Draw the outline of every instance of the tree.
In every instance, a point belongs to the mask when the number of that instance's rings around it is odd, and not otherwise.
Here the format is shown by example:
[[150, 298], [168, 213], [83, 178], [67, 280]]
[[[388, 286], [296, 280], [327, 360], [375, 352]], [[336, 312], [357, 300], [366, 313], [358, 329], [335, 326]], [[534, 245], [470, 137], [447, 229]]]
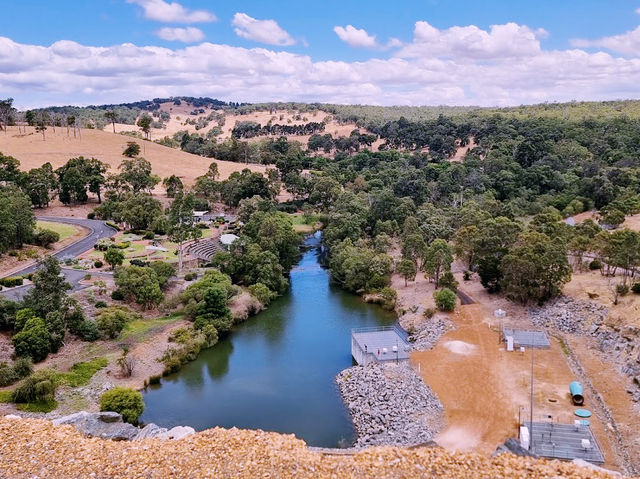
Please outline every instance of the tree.
[[9, 247], [21, 248], [23, 244], [33, 237], [35, 223], [35, 219], [29, 198], [15, 186], [0, 187], [0, 252], [6, 251]]
[[204, 295], [204, 300], [199, 304], [197, 317], [194, 326], [198, 329], [202, 329], [205, 325], [210, 324], [214, 326], [218, 332], [227, 331], [231, 328], [233, 321], [231, 312], [227, 305], [227, 293], [225, 289], [219, 286], [215, 286], [207, 289]]
[[142, 319], [142, 315], [132, 312], [127, 307], [112, 306], [102, 310], [96, 317], [96, 324], [102, 336], [111, 339], [115, 339], [122, 331], [127, 323], [133, 321]]
[[407, 258], [403, 258], [396, 266], [396, 272], [404, 278], [405, 282], [405, 287], [407, 286], [407, 282], [415, 280], [416, 274], [417, 272], [415, 264], [412, 260]]
[[119, 168], [122, 172], [118, 175], [118, 179], [125, 184], [129, 185], [135, 194], [141, 191], [151, 191], [153, 188], [160, 180], [157, 176], [152, 174], [152, 166], [150, 162], [143, 158], [134, 158], [134, 159], [123, 160]]
[[626, 228], [621, 230], [617, 230], [610, 233], [606, 231], [599, 233], [594, 239], [595, 250], [603, 265], [603, 271], [607, 276], [616, 274], [617, 268], [621, 268], [623, 275], [623, 284], [627, 284], [628, 277], [634, 276], [636, 268], [640, 265], [640, 233]]
[[50, 334], [46, 326], [45, 321], [41, 318], [35, 317], [28, 320], [20, 332], [13, 334], [12, 341], [16, 355], [20, 357], [30, 357], [35, 362], [39, 362], [45, 359], [49, 353], [51, 348], [50, 339]]
[[162, 205], [160, 201], [145, 193], [139, 193], [125, 195], [123, 201], [117, 203], [114, 207], [115, 208], [111, 216], [115, 221], [125, 221], [133, 230], [146, 230], [151, 227], [155, 220], [162, 215]]
[[183, 190], [184, 188], [183, 184], [180, 178], [175, 175], [171, 175], [163, 180], [163, 185], [166, 190], [167, 196], [171, 198], [175, 197], [177, 192]]
[[58, 187], [58, 181], [51, 164], [47, 162], [39, 168], [31, 169], [25, 176], [23, 188], [30, 198], [33, 205], [38, 208], [44, 208], [48, 206], [50, 202], [54, 197], [55, 192]]
[[423, 261], [423, 269], [427, 274], [430, 279], [434, 281], [436, 288], [438, 288], [441, 275], [446, 271], [450, 271], [453, 260], [453, 253], [452, 249], [446, 241], [441, 239], [436, 239], [430, 246], [425, 249]]
[[104, 254], [104, 258], [105, 262], [109, 264], [112, 270], [114, 270], [116, 266], [120, 266], [124, 262], [125, 256], [124, 252], [119, 249], [114, 247], [110, 247]]
[[13, 103], [13, 98], [8, 98], [4, 100], [0, 100], [0, 131], [3, 130], [7, 133], [8, 125], [11, 119], [12, 115], [15, 110], [12, 105]]
[[440, 281], [440, 287], [445, 288], [457, 293], [459, 284], [451, 271], [447, 271], [441, 276]]
[[455, 310], [456, 300], [456, 294], [452, 291], [446, 288], [444, 288], [434, 293], [434, 298], [437, 306], [441, 311], [445, 311], [449, 312]]
[[571, 279], [571, 269], [568, 262], [566, 245], [561, 242], [554, 241], [545, 234], [531, 231], [521, 234], [515, 244], [503, 258], [501, 264], [501, 268], [503, 272], [502, 286], [508, 298], [524, 303], [533, 300], [541, 304], [547, 300], [560, 294], [562, 285]]
[[101, 189], [106, 180], [104, 175], [107, 171], [108, 165], [94, 158], [86, 158], [80, 157], [70, 159], [66, 164], [56, 170], [59, 184], [59, 199], [65, 204], [84, 203], [88, 201], [88, 191], [94, 193], [98, 196], [98, 201], [101, 202]]
[[118, 114], [117, 112], [113, 110], [109, 110], [104, 113], [105, 118], [111, 122], [113, 127], [113, 133], [116, 133], [115, 126], [115, 124], [118, 119]]
[[202, 230], [196, 226], [194, 215], [195, 196], [191, 193], [184, 195], [181, 190], [176, 195], [170, 207], [168, 216], [170, 227], [168, 232], [168, 236], [170, 240], [178, 244], [178, 254], [179, 264], [178, 271], [182, 272], [183, 250], [183, 244], [187, 241], [198, 238], [202, 235]]
[[145, 405], [141, 393], [130, 388], [117, 387], [103, 393], [100, 397], [100, 410], [116, 412], [122, 415], [123, 421], [136, 425], [139, 417], [144, 410]]
[[11, 182], [16, 183], [20, 182], [22, 176], [22, 172], [20, 170], [20, 161], [10, 156], [7, 156], [0, 153], [0, 182]]
[[35, 129], [37, 133], [42, 133], [43, 141], [46, 141], [45, 132], [48, 129], [44, 121], [40, 120], [37, 124]]
[[160, 288], [157, 275], [153, 269], [147, 267], [131, 266], [128, 267], [120, 266], [115, 269], [114, 279], [116, 285], [127, 301], [134, 301], [143, 306], [144, 310], [150, 308], [158, 304], [163, 300], [164, 296]]
[[137, 157], [140, 153], [141, 149], [139, 144], [137, 142], [133, 141], [127, 141], [127, 146], [123, 152], [122, 155], [130, 158], [134, 158]]
[[137, 126], [140, 127], [144, 134], [146, 139], [150, 139], [150, 132], [151, 124], [153, 120], [152, 117], [145, 113], [139, 118], [137, 122]]
[[31, 308], [38, 315], [42, 317], [46, 317], [47, 313], [54, 311], [64, 311], [67, 309], [65, 302], [67, 295], [66, 291], [71, 290], [71, 285], [65, 281], [64, 277], [61, 273], [61, 269], [57, 259], [52, 256], [46, 256], [39, 264], [37, 270], [32, 277], [33, 287], [25, 297], [24, 304]]

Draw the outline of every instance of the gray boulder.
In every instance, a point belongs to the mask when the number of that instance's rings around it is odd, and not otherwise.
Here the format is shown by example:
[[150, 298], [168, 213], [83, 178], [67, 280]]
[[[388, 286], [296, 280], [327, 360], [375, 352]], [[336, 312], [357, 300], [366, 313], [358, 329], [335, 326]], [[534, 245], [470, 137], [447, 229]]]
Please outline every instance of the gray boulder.
[[167, 433], [168, 429], [157, 426], [156, 424], [150, 423], [143, 428], [139, 430], [138, 434], [134, 438], [134, 440], [140, 440], [150, 438], [157, 437], [163, 434]]
[[91, 413], [83, 411], [53, 420], [53, 423], [59, 425], [72, 425], [79, 431], [88, 436], [114, 440], [131, 440], [138, 434], [139, 430], [135, 426], [123, 422], [120, 414], [113, 412], [109, 412]]
[[178, 440], [195, 433], [195, 431], [192, 427], [186, 426], [177, 426], [161, 434], [157, 435], [158, 438], [163, 439], [169, 439]]

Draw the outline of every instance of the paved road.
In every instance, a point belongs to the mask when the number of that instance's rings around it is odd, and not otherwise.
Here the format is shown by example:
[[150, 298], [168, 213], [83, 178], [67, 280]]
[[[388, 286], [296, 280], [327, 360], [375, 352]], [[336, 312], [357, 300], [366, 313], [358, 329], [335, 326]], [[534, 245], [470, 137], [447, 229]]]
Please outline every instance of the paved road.
[[[85, 227], [90, 231], [88, 235], [55, 253], [54, 256], [61, 260], [69, 258], [74, 258], [91, 249], [99, 239], [113, 236], [117, 231], [108, 226], [102, 221], [76, 218], [54, 217], [37, 217], [38, 220], [65, 223]], [[63, 268], [63, 272], [67, 281], [72, 285], [72, 291], [77, 291], [82, 289], [87, 286], [78, 284], [88, 272], [69, 268]], [[21, 300], [31, 287], [31, 285], [23, 286], [0, 292], [0, 294], [12, 300]], [[38, 264], [35, 264], [13, 273], [12, 276], [24, 275], [32, 272], [36, 270]], [[92, 273], [92, 276], [110, 276], [112, 273]]]

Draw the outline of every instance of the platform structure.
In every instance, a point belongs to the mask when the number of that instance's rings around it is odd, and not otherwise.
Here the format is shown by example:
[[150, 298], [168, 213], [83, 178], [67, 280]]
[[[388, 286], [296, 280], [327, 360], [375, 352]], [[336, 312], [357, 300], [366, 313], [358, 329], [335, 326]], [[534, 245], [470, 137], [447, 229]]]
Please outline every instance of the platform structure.
[[407, 333], [397, 325], [395, 326], [355, 329], [351, 331], [351, 352], [352, 356], [358, 365], [365, 365], [375, 362], [398, 361], [409, 361], [409, 354], [412, 348], [407, 339]]
[[503, 326], [502, 329], [502, 340], [508, 345], [512, 344], [514, 348], [518, 349], [522, 347], [527, 348], [548, 349], [551, 347], [549, 338], [546, 332], [541, 330], [522, 330], [514, 329]]
[[[544, 457], [565, 460], [581, 459], [594, 464], [604, 464], [604, 456], [589, 426], [580, 421], [576, 421], [574, 425], [549, 422], [532, 422], [531, 450], [534, 454]], [[524, 424], [529, 428], [529, 423]]]

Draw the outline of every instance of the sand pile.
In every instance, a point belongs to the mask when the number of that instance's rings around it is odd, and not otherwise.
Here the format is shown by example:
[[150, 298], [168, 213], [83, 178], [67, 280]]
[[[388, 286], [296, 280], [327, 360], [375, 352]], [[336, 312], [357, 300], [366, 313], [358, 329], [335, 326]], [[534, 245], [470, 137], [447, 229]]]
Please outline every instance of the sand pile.
[[469, 355], [473, 353], [477, 346], [462, 341], [456, 340], [452, 341], [448, 341], [442, 345], [453, 353], [463, 355]]
[[63, 479], [74, 478], [204, 478], [427, 478], [548, 478], [552, 477], [575, 478], [606, 478], [609, 474], [555, 461], [535, 460], [504, 454], [493, 458], [472, 454], [453, 454], [437, 448], [402, 449], [387, 447], [371, 448], [353, 455], [337, 456], [308, 451], [304, 442], [291, 436], [255, 431], [212, 429], [178, 440], [149, 439], [133, 442], [118, 442], [84, 437], [71, 426], [56, 426], [45, 420], [0, 418], [0, 477], [17, 479], [34, 477]]

